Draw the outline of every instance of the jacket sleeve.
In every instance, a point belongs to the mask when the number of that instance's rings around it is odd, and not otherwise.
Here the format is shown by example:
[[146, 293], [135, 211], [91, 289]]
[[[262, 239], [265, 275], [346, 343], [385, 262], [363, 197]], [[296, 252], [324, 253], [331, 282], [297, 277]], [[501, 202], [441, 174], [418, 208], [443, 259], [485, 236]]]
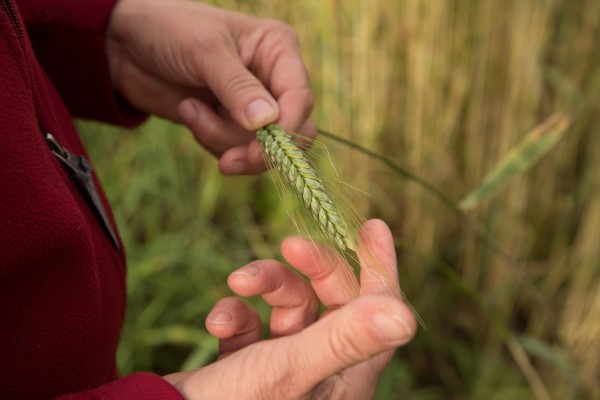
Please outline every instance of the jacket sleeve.
[[116, 0], [17, 0], [38, 60], [63, 98], [72, 115], [127, 126], [134, 126], [144, 121], [145, 115], [131, 106], [113, 89], [109, 71], [105, 37], [106, 28]]
[[137, 373], [126, 376], [111, 383], [89, 391], [61, 396], [57, 400], [98, 400], [102, 399], [119, 400], [184, 400], [183, 396], [170, 384], [160, 377], [150, 373]]

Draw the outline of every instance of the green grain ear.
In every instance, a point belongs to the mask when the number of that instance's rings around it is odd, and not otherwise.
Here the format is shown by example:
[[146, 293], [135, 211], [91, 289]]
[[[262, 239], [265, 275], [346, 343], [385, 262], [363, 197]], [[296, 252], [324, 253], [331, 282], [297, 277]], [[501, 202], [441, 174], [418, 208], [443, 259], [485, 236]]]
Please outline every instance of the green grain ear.
[[347, 250], [356, 251], [356, 245], [349, 232], [347, 223], [327, 192], [322, 180], [309, 162], [303, 151], [296, 146], [290, 134], [276, 124], [271, 124], [257, 131], [257, 138], [268, 164], [280, 173], [282, 180], [301, 202], [308, 211], [316, 225], [330, 243], [339, 250], [343, 252]]

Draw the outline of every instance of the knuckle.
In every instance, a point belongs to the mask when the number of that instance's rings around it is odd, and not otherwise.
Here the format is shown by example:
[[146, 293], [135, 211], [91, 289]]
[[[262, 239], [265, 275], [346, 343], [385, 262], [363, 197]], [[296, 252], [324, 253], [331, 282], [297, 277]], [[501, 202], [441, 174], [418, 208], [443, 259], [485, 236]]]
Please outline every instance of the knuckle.
[[368, 358], [368, 354], [365, 353], [358, 344], [359, 340], [355, 340], [361, 336], [358, 331], [357, 327], [352, 324], [350, 329], [335, 329], [329, 339], [329, 346], [333, 356], [346, 365], [353, 365]]
[[278, 20], [266, 19], [263, 25], [263, 31], [264, 37], [269, 38], [265, 40], [270, 44], [271, 50], [276, 52], [286, 50], [286, 51], [299, 52], [300, 46], [300, 40], [295, 30], [288, 24]]
[[224, 96], [231, 98], [242, 99], [243, 93], [247, 93], [261, 88], [260, 84], [256, 81], [250, 78], [248, 73], [244, 71], [237, 71], [230, 76], [224, 83], [222, 88]]
[[196, 49], [194, 53], [198, 59], [204, 59], [209, 57], [219, 51], [219, 50], [222, 45], [220, 41], [214, 40], [206, 40], [208, 38], [197, 35], [193, 35], [191, 38], [192, 45], [191, 48]]
[[298, 42], [298, 37], [295, 30], [288, 24], [279, 20], [273, 19], [267, 19], [264, 26], [265, 26], [267, 30]]

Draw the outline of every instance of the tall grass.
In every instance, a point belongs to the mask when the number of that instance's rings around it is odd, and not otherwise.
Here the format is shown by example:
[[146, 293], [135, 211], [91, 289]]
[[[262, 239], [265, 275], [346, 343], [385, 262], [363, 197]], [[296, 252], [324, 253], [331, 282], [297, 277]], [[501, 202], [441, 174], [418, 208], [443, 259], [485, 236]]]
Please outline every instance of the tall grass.
[[[359, 206], [362, 214], [386, 219], [396, 236], [401, 281], [406, 294], [426, 324], [413, 343], [398, 352], [381, 383], [378, 394], [381, 399], [410, 398], [563, 399], [600, 397], [600, 176], [600, 2], [595, 0], [499, 1], [448, 0], [444, 2], [364, 0], [245, 1], [223, 0], [213, 2], [223, 7], [286, 20], [298, 31], [316, 94], [315, 120], [322, 128], [382, 154], [433, 184], [457, 203], [477, 186], [533, 128], [555, 112], [569, 113], [573, 122], [561, 141], [532, 168], [513, 179], [470, 212], [509, 256], [509, 262], [428, 191], [356, 151], [324, 138], [340, 175], [372, 196]], [[216, 299], [228, 294], [224, 276], [253, 257], [276, 257], [278, 240], [289, 232], [288, 217], [268, 176], [229, 178], [219, 176], [211, 157], [189, 144], [194, 140], [180, 128], [155, 119], [134, 134], [82, 123], [88, 145], [113, 204], [129, 253], [130, 310], [119, 356], [123, 372], [147, 368], [160, 372], [199, 366], [215, 358], [215, 344], [202, 329], [202, 319]]]

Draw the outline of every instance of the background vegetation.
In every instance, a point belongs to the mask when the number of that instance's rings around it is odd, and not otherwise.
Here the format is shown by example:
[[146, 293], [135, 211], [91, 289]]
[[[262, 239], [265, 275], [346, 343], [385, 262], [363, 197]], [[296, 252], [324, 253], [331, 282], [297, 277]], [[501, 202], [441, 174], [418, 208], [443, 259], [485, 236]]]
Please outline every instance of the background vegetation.
[[[571, 115], [572, 123], [560, 142], [535, 166], [504, 185], [501, 191], [468, 212], [493, 236], [493, 242], [483, 240], [460, 215], [412, 181], [338, 143], [323, 138], [342, 177], [371, 195], [360, 207], [366, 216], [386, 219], [396, 236], [402, 287], [426, 326], [409, 346], [398, 351], [378, 390], [380, 399], [536, 399], [600, 398], [600, 132], [600, 2], [596, 0], [498, 0], [492, 1], [340, 0], [221, 0], [212, 2], [226, 8], [285, 20], [298, 31], [316, 95], [315, 119], [320, 127], [384, 155], [433, 184], [458, 204], [532, 129], [556, 111]], [[84, 136], [115, 211], [128, 250], [130, 305], [118, 361], [123, 371], [152, 370], [162, 373], [201, 366], [215, 358], [216, 344], [203, 329], [203, 318], [217, 299], [230, 294], [225, 284], [227, 273], [256, 257], [277, 257], [280, 237], [294, 233], [269, 176], [224, 178], [217, 173], [215, 161], [182, 128], [154, 119], [134, 133], [82, 122]]]

